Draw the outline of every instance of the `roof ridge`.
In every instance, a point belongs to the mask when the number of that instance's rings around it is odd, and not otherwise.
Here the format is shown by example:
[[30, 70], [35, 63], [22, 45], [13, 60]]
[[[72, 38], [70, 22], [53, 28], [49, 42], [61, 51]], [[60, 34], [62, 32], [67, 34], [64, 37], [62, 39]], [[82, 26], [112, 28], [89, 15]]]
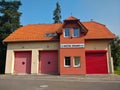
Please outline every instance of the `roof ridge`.
[[27, 24], [22, 26], [22, 27], [35, 25], [55, 25], [64, 24], [62, 23], [44, 23], [46, 24], [43, 23], [41, 24]]
[[66, 17], [65, 21], [70, 20], [81, 20], [73, 16], [71, 16], [67, 18]]
[[92, 22], [98, 24], [106, 27], [106, 25], [98, 22], [96, 21], [86, 21], [81, 23], [88, 23]]
[[54, 24], [52, 25], [59, 24], [64, 24], [62, 23], [43, 23], [39, 24], [28, 24], [23, 26], [32, 25], [49, 25]]

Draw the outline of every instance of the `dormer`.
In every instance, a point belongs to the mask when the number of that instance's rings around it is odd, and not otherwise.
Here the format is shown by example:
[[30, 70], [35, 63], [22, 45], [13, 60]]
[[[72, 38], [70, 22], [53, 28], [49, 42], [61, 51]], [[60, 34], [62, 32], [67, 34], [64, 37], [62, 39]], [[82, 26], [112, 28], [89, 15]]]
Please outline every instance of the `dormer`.
[[68, 18], [64, 20], [63, 27], [63, 34], [64, 38], [72, 38], [70, 37], [74, 38], [77, 38], [82, 36], [86, 34], [87, 32], [88, 31], [80, 21], [80, 20], [72, 16], [68, 17]]

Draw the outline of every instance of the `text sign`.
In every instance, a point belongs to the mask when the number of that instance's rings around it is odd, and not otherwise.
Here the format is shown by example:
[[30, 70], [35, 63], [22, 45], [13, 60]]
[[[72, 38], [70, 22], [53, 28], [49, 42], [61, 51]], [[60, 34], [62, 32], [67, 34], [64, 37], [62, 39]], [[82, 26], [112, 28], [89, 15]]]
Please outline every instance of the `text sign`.
[[60, 47], [63, 48], [84, 48], [85, 45], [83, 44], [61, 44]]

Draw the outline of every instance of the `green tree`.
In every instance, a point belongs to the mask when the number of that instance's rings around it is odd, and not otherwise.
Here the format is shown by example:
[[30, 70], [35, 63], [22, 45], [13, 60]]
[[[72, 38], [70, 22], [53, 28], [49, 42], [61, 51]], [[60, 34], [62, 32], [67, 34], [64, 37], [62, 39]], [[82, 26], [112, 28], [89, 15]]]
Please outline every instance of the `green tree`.
[[115, 70], [119, 68], [117, 67], [120, 67], [120, 40], [119, 36], [115, 36], [117, 37], [111, 42], [111, 53], [113, 58], [114, 68]]
[[57, 1], [56, 6], [56, 7], [53, 13], [53, 17], [54, 23], [60, 23], [61, 21], [61, 17], [62, 19], [61, 14], [61, 9], [59, 3]]
[[4, 73], [5, 62], [6, 56], [6, 47], [7, 45], [2, 42], [4, 38], [5, 38], [11, 33], [19, 27], [21, 26], [20, 23], [20, 18], [21, 14], [22, 13], [18, 12], [19, 7], [21, 6], [21, 2], [18, 0], [0, 0], [0, 73]]

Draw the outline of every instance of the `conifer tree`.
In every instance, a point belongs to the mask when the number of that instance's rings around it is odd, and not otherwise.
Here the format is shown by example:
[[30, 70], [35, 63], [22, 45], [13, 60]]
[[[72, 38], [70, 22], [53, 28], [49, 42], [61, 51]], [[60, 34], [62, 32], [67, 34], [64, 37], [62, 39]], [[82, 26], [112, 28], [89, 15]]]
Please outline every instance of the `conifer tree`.
[[53, 13], [53, 17], [54, 23], [60, 23], [61, 21], [61, 17], [62, 19], [61, 14], [61, 8], [59, 4], [59, 2], [57, 2], [56, 5], [56, 7]]
[[0, 73], [3, 73], [4, 71], [6, 55], [6, 44], [5, 44], [2, 42], [3, 40], [4, 39], [11, 33], [19, 27], [21, 26], [20, 23], [20, 18], [21, 14], [18, 10], [21, 5], [21, 2], [18, 0], [0, 0]]

